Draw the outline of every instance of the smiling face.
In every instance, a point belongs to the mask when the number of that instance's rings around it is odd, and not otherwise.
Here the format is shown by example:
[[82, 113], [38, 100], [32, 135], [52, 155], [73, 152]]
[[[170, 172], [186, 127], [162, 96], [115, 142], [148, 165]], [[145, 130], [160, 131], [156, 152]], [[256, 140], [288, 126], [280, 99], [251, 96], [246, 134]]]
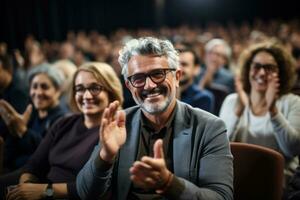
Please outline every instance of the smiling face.
[[75, 82], [74, 89], [75, 87], [75, 98], [76, 104], [80, 112], [87, 116], [101, 116], [102, 113], [109, 103], [109, 95], [97, 80], [91, 72], [81, 71], [76, 75]]
[[205, 61], [207, 65], [212, 65], [218, 68], [225, 65], [227, 62], [225, 51], [226, 51], [224, 46], [222, 45], [215, 45], [210, 51], [206, 53], [205, 57]]
[[253, 91], [264, 92], [267, 90], [268, 84], [268, 77], [271, 73], [278, 72], [278, 67], [276, 62], [274, 58], [271, 54], [264, 51], [263, 51], [256, 54], [253, 59], [250, 67], [249, 78], [252, 92]]
[[182, 76], [180, 80], [180, 85], [183, 86], [188, 86], [192, 84], [196, 75], [196, 67], [194, 63], [194, 59], [195, 59], [193, 54], [192, 53], [187, 51], [188, 52], [183, 52], [179, 54], [180, 66], [182, 70]]
[[58, 105], [59, 102], [60, 92], [54, 85], [50, 79], [46, 74], [41, 73], [34, 76], [30, 84], [30, 96], [34, 106], [37, 110], [47, 110], [54, 107], [54, 106]]
[[[171, 72], [167, 72], [165, 80], [158, 84], [154, 82], [148, 77], [146, 78], [144, 87], [137, 88], [133, 87], [129, 81], [126, 81], [126, 84], [129, 89], [130, 90], [135, 101], [141, 107], [144, 112], [151, 114], [159, 114], [165, 111], [167, 112], [171, 112], [173, 108], [170, 104], [175, 106], [176, 98], [176, 89], [179, 85], [179, 80], [181, 73], [179, 69], [175, 73]], [[142, 55], [136, 55], [131, 58], [128, 63], [128, 76], [130, 76], [141, 73], [148, 73], [154, 70], [159, 69], [169, 69], [167, 58], [163, 56], [159, 57], [160, 56]]]

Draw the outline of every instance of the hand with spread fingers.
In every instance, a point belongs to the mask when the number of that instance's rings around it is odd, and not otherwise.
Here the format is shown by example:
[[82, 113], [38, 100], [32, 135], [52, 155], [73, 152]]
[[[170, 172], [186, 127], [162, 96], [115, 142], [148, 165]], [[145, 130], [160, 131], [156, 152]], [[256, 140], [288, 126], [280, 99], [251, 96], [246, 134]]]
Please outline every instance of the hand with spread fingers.
[[246, 106], [249, 106], [249, 98], [245, 91], [244, 92], [243, 85], [239, 76], [236, 76], [235, 79], [235, 88], [238, 95], [238, 99], [235, 112], [237, 116], [241, 116], [243, 111]]
[[44, 197], [44, 192], [47, 186], [47, 184], [38, 184], [26, 183], [22, 183], [24, 184], [15, 185], [17, 186], [10, 190], [9, 190], [6, 197], [7, 200], [36, 200], [43, 199]]
[[265, 96], [268, 110], [270, 111], [271, 115], [275, 115], [277, 112], [276, 104], [276, 100], [278, 99], [279, 94], [279, 90], [280, 86], [278, 74], [277, 73], [273, 73], [269, 75], [268, 76], [268, 87]]
[[146, 156], [142, 157], [141, 161], [136, 161], [130, 169], [131, 177], [131, 179], [136, 186], [146, 189], [155, 189], [157, 193], [161, 193], [165, 190], [172, 180], [172, 173], [167, 169], [163, 151], [163, 143], [161, 139], [160, 139], [155, 142], [153, 149], [154, 149], [154, 158]]
[[125, 143], [126, 139], [125, 115], [125, 111], [118, 111], [119, 103], [118, 101], [113, 101], [115, 102], [110, 103], [109, 107], [105, 109], [103, 114], [100, 131], [99, 133], [100, 139], [101, 145], [102, 143], [102, 148], [100, 152], [100, 157], [104, 160], [108, 162], [113, 162], [114, 159], [122, 145]]
[[30, 103], [27, 107], [24, 113], [22, 114], [17, 113], [17, 112], [8, 102], [4, 100], [0, 100], [0, 115], [3, 120], [7, 126], [9, 130], [10, 134], [14, 135], [13, 136], [22, 138], [25, 133], [26, 133], [27, 129], [27, 125], [31, 115], [32, 111], [32, 106]]

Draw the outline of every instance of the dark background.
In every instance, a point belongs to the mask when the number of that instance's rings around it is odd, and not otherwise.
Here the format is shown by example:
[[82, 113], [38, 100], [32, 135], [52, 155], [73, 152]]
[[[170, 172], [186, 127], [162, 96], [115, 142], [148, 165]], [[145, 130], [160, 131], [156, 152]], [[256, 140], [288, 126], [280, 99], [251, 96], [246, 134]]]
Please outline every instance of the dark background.
[[83, 30], [89, 31], [96, 30], [102, 33], [107, 34], [116, 29], [121, 28], [156, 28], [165, 25], [173, 27], [183, 24], [198, 25], [202, 26], [209, 22], [214, 21], [224, 23], [231, 21], [237, 23], [245, 21], [252, 23], [255, 18], [259, 18], [264, 20], [275, 19], [279, 19], [286, 20], [299, 18], [300, 9], [295, 0], [276, 1], [256, 0], [165, 0], [164, 6], [158, 14], [156, 3], [162, 0], [0, 0], [0, 42], [4, 42], [8, 43], [10, 49], [20, 47], [23, 45], [24, 38], [29, 34], [33, 35], [39, 40], [46, 39], [50, 41], [56, 40], [60, 41], [65, 39], [68, 30], [72, 30], [76, 31]]

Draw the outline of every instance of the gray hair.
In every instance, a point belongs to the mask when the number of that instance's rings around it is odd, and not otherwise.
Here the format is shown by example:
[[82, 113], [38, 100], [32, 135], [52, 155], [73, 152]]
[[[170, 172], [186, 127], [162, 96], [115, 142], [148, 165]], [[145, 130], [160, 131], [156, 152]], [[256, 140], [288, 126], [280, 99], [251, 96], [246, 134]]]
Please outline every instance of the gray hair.
[[58, 70], [58, 69], [47, 63], [44, 63], [37, 66], [30, 70], [28, 76], [29, 83], [30, 85], [32, 81], [35, 76], [39, 74], [46, 74], [49, 78], [55, 87], [56, 89], [60, 89], [62, 86], [64, 79], [63, 73]]
[[220, 45], [225, 47], [225, 57], [226, 57], [228, 62], [230, 61], [231, 57], [232, 51], [229, 45], [225, 40], [216, 38], [211, 40], [205, 45], [205, 52], [209, 52], [216, 46]]
[[144, 37], [137, 39], [133, 39], [127, 42], [123, 48], [119, 53], [119, 58], [118, 60], [122, 69], [122, 73], [125, 79], [128, 75], [128, 63], [131, 58], [132, 57], [136, 55], [149, 55], [166, 56], [167, 60], [168, 60], [169, 68], [177, 69], [179, 65], [179, 58], [178, 53], [175, 49], [171, 42], [167, 40], [163, 40], [151, 37]]

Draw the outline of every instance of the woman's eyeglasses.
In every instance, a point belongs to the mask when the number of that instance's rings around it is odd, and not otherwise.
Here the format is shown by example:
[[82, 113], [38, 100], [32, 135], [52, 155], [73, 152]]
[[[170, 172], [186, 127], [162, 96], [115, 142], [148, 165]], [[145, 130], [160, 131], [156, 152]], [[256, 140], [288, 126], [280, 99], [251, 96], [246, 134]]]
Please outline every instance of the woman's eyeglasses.
[[147, 73], [138, 73], [128, 77], [129, 78], [127, 78], [132, 85], [133, 87], [140, 88], [145, 86], [147, 77], [149, 77], [155, 84], [159, 84], [163, 82], [165, 80], [166, 76], [167, 73], [171, 71], [176, 71], [176, 69], [168, 68], [164, 69], [156, 69], [151, 71]]
[[262, 68], [268, 73], [274, 72], [278, 70], [278, 66], [275, 64], [263, 64], [255, 62], [254, 61], [251, 65], [251, 67], [254, 71], [258, 71]]
[[84, 85], [80, 84], [75, 86], [74, 89], [76, 95], [83, 96], [85, 93], [87, 89], [92, 96], [96, 96], [100, 94], [104, 89], [104, 87], [98, 84], [94, 83], [86, 87]]

